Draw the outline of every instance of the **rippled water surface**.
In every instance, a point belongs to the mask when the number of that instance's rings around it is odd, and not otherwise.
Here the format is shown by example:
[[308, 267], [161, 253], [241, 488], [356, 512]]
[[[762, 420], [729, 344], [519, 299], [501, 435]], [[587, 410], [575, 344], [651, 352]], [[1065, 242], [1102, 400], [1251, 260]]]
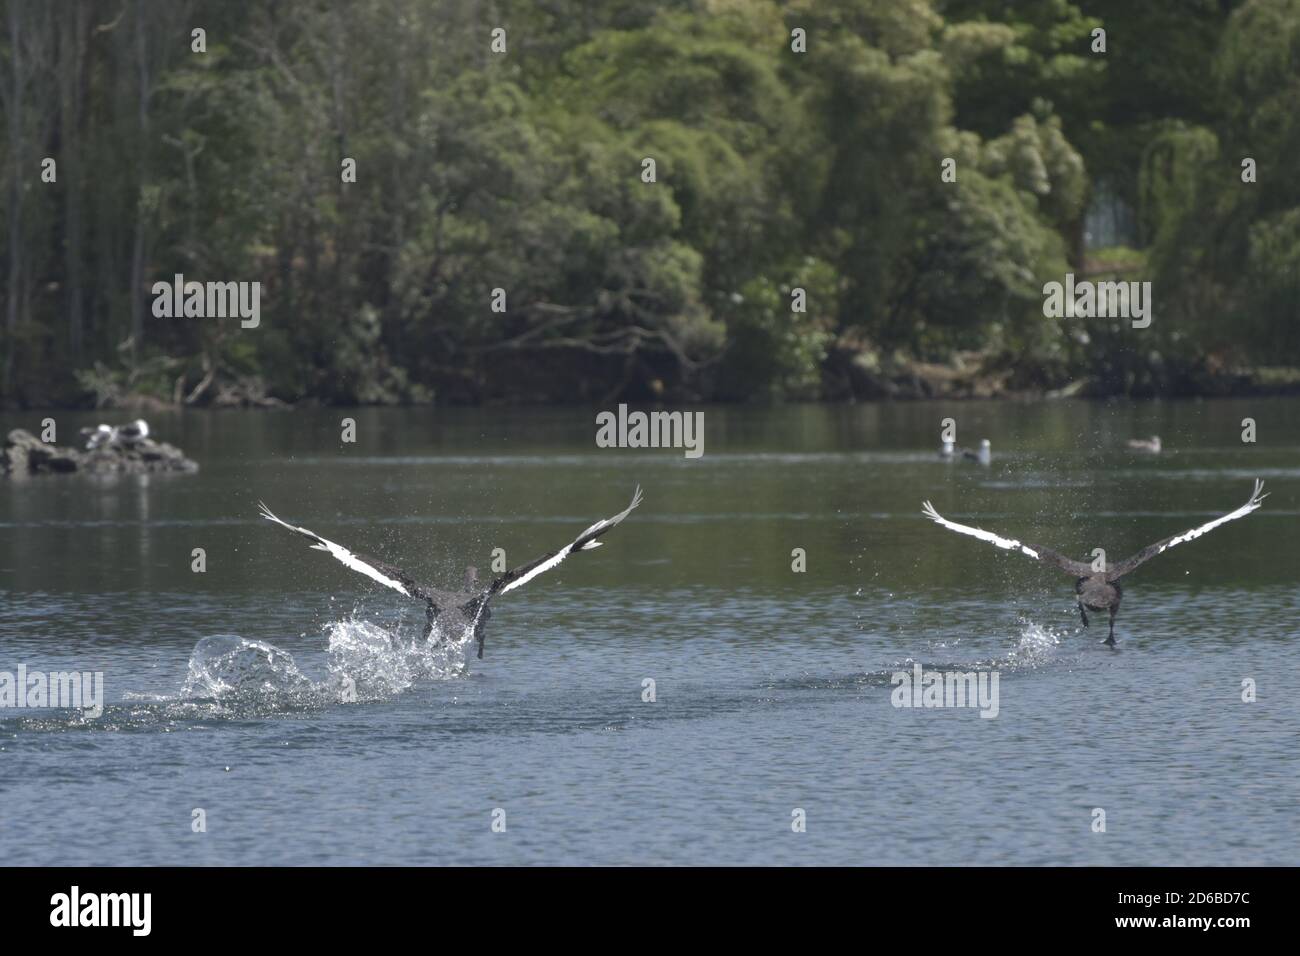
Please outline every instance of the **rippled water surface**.
[[[1300, 862], [1300, 634], [1300, 401], [1266, 400], [1126, 405], [974, 403], [705, 410], [705, 456], [693, 461], [672, 450], [597, 450], [593, 410], [375, 410], [157, 415], [153, 427], [202, 463], [198, 476], [0, 481], [0, 671], [102, 671], [106, 701], [100, 717], [51, 708], [0, 708], [0, 858], [11, 864], [273, 864], [354, 863], [1295, 864]], [[256, 516], [259, 498], [288, 520], [450, 588], [471, 562], [486, 572], [498, 547], [513, 566], [566, 542], [593, 521], [621, 510], [639, 481], [646, 502], [597, 549], [495, 601], [482, 662], [452, 634], [435, 648], [419, 642], [424, 612]], [[1261, 511], [1158, 557], [1127, 578], [1114, 651], [1098, 644], [1105, 627], [1082, 628], [1067, 575], [939, 528], [919, 514], [925, 498], [949, 518], [1053, 547], [1082, 560], [1101, 547], [1112, 561], [1244, 503], [1257, 476], [1271, 493]], [[997, 674], [997, 711], [893, 707], [891, 674], [922, 667]], [[954, 416], [962, 444], [992, 439], [993, 466], [941, 462], [934, 453], [940, 418]], [[1167, 451], [1157, 458], [1123, 452], [1124, 439], [1159, 433]], [[0, 426], [39, 429], [41, 416], [7, 416]], [[56, 415], [64, 437], [95, 417]], [[343, 415], [357, 419], [357, 443], [339, 442]], [[1242, 418], [1257, 419], [1259, 442], [1241, 443]], [[193, 549], [204, 549], [206, 572], [192, 571]], [[795, 548], [806, 553], [806, 572], [791, 571]], [[796, 807], [806, 814], [806, 833], [791, 830]]]

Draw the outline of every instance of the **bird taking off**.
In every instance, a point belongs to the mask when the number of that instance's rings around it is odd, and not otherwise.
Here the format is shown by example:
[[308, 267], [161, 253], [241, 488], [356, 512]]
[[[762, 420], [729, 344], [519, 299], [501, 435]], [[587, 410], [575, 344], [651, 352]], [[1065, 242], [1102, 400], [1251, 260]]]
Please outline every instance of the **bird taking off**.
[[444, 633], [468, 632], [477, 639], [479, 660], [483, 657], [484, 630], [490, 614], [488, 603], [494, 596], [512, 591], [557, 566], [574, 552], [591, 550], [601, 546], [600, 537], [624, 520], [642, 501], [642, 490], [637, 486], [631, 503], [622, 512], [593, 524], [565, 546], [498, 576], [485, 585], [478, 584], [476, 568], [467, 568], [464, 586], [462, 590], [446, 591], [429, 586], [421, 586], [406, 572], [375, 559], [360, 555], [307, 529], [289, 524], [272, 513], [264, 503], [259, 502], [262, 517], [312, 541], [311, 548], [328, 553], [345, 566], [405, 596], [424, 602], [426, 606], [426, 625], [423, 636], [427, 641], [433, 632], [435, 620], [440, 622]]
[[1083, 624], [1089, 626], [1087, 610], [1109, 613], [1109, 635], [1103, 643], [1114, 647], [1114, 623], [1123, 596], [1119, 580], [1153, 557], [1179, 544], [1193, 540], [1226, 523], [1245, 516], [1258, 509], [1264, 497], [1262, 481], [1256, 480], [1253, 492], [1248, 501], [1239, 508], [1203, 525], [1158, 541], [1124, 560], [1098, 571], [1090, 563], [1073, 560], [1047, 548], [1004, 537], [988, 531], [950, 521], [938, 513], [929, 501], [923, 502], [923, 514], [947, 529], [988, 542], [1003, 550], [1016, 551], [1042, 562], [1056, 567], [1076, 578], [1076, 596]]

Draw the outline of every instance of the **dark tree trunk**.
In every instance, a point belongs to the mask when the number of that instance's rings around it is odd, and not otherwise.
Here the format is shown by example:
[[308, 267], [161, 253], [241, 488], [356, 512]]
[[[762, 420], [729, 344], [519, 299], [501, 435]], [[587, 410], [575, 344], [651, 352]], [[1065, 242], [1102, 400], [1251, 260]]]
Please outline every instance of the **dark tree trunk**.
[[140, 155], [138, 171], [138, 187], [130, 279], [131, 353], [133, 364], [138, 363], [143, 345], [144, 331], [144, 264], [146, 245], [146, 233], [149, 219], [146, 200], [148, 181], [150, 76], [146, 35], [144, 3], [136, 6], [135, 37], [139, 83], [138, 96], [138, 120], [140, 140]]
[[64, 21], [65, 28], [61, 75], [61, 125], [60, 132], [62, 147], [61, 169], [63, 176], [66, 216], [64, 246], [67, 292], [68, 341], [74, 363], [80, 361], [84, 342], [84, 298], [82, 272], [83, 246], [83, 230], [80, 128], [82, 113], [85, 8], [81, 0], [76, 0]]
[[22, 296], [21, 281], [23, 273], [22, 246], [22, 178], [25, 166], [23, 135], [23, 105], [22, 30], [21, 3], [11, 2], [8, 6], [8, 24], [11, 48], [11, 87], [8, 99], [8, 137], [12, 160], [8, 217], [8, 279], [6, 291], [6, 302], [4, 363], [0, 373], [0, 395], [8, 395], [11, 389], [16, 343], [15, 339]]

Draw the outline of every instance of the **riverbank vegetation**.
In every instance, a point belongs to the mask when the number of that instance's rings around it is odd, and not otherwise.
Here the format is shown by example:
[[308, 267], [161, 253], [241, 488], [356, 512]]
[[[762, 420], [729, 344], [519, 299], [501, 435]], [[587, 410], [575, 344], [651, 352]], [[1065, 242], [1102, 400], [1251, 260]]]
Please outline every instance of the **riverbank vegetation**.
[[[0, 37], [3, 237], [0, 403], [12, 405], [754, 401], [1022, 393], [1176, 395], [1294, 389], [1300, 373], [1300, 220], [1300, 0], [1064, 0], [1027, 4], [985, 0], [495, 0], [164, 0], [5, 2]], [[1152, 283], [1152, 323], [1043, 316], [1043, 285], [1065, 277]], [[152, 285], [178, 274], [195, 281], [260, 282], [260, 320], [154, 317]]]

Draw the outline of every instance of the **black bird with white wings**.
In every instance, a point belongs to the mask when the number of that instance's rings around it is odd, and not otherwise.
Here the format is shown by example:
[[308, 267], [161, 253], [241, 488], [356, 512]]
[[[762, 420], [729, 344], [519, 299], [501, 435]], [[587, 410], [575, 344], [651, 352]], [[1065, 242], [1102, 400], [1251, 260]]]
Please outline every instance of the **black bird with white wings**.
[[574, 552], [591, 550], [601, 546], [600, 537], [624, 520], [642, 501], [642, 491], [638, 485], [628, 508], [613, 517], [601, 520], [590, 526], [568, 545], [498, 576], [485, 586], [479, 584], [476, 568], [466, 568], [465, 584], [463, 590], [447, 591], [418, 585], [410, 575], [395, 567], [353, 552], [306, 529], [288, 524], [273, 513], [260, 501], [261, 516], [313, 541], [311, 548], [329, 553], [347, 567], [401, 594], [424, 602], [426, 606], [426, 626], [422, 637], [428, 641], [437, 620], [445, 634], [470, 632], [477, 640], [479, 660], [483, 657], [484, 630], [490, 615], [488, 604], [494, 596], [512, 591], [558, 565]]
[[923, 513], [932, 520], [950, 530], [989, 542], [1004, 550], [1017, 551], [1037, 560], [1057, 567], [1076, 578], [1077, 601], [1084, 626], [1089, 626], [1087, 611], [1109, 611], [1109, 635], [1103, 643], [1114, 647], [1114, 623], [1123, 596], [1119, 580], [1153, 557], [1179, 544], [1193, 540], [1223, 524], [1245, 516], [1258, 509], [1264, 497], [1262, 481], [1256, 480], [1253, 494], [1244, 505], [1208, 523], [1154, 543], [1126, 559], [1096, 572], [1090, 563], [1072, 560], [1050, 549], [1008, 538], [977, 528], [952, 522], [940, 515], [929, 501], [923, 502]]

